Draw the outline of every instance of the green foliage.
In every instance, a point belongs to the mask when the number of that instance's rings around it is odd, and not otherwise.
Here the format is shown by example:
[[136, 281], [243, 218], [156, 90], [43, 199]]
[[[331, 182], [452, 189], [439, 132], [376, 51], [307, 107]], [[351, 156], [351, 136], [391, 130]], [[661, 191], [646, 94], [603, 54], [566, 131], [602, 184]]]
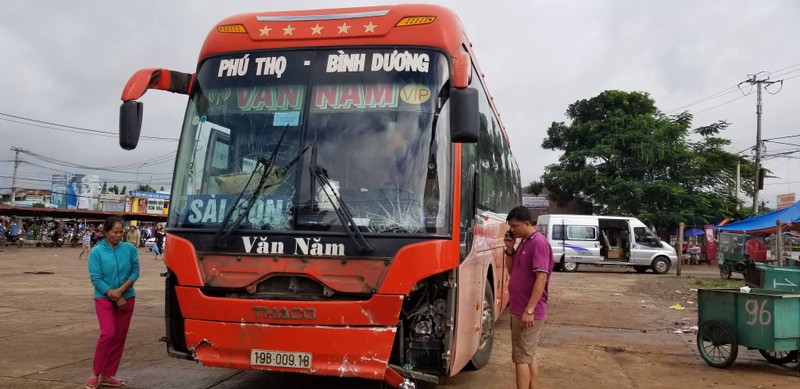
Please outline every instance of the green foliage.
[[116, 184], [107, 190], [110, 192], [115, 194], [119, 194], [119, 188]]
[[31, 204], [31, 207], [36, 208], [45, 208], [45, 204], [40, 202], [39, 202]]
[[148, 184], [139, 184], [136, 189], [137, 191], [146, 192], [155, 192], [155, 189], [153, 188]]
[[119, 194], [123, 194], [123, 195], [127, 194], [127, 188], [124, 184], [122, 188], [123, 189], [121, 189]]
[[526, 192], [531, 193], [537, 196], [542, 193], [542, 192], [545, 187], [544, 183], [541, 181], [532, 181], [525, 189]]
[[733, 194], [737, 163], [741, 164], [742, 187], [746, 193], [752, 193], [754, 170], [753, 163], [724, 149], [731, 141], [718, 136], [729, 124], [724, 121], [690, 130], [693, 116], [687, 112], [666, 116], [658, 110], [653, 99], [646, 93], [609, 90], [587, 100], [579, 100], [568, 107], [566, 114], [571, 123], [553, 121], [542, 144], [544, 148], [563, 151], [558, 163], [547, 166], [542, 178], [553, 199], [563, 203], [575, 198], [592, 202], [596, 214], [626, 215], [637, 216], [648, 224], [673, 228], [681, 221], [691, 224], [701, 225], [717, 218], [736, 215], [737, 198]]

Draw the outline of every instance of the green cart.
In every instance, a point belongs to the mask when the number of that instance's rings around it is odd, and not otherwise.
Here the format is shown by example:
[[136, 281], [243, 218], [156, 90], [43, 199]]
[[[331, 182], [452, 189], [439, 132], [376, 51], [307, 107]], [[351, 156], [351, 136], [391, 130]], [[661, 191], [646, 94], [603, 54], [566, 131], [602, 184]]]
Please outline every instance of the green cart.
[[767, 361], [778, 364], [783, 364], [796, 360], [800, 346], [800, 293], [796, 293], [774, 290], [752, 289], [748, 294], [737, 289], [699, 289], [698, 294], [698, 323], [697, 344], [701, 357], [711, 366], [721, 368], [729, 367], [737, 358], [739, 345], [752, 349], [758, 349]]
[[800, 267], [795, 265], [785, 266], [773, 266], [760, 263], [756, 263], [745, 272], [745, 282], [750, 288], [776, 290], [787, 292], [800, 292]]

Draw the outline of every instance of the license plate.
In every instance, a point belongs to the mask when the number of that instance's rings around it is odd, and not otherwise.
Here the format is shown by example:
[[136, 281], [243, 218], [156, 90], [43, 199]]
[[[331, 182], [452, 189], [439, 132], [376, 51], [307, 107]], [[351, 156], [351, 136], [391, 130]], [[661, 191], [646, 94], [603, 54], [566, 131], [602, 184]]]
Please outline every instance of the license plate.
[[294, 368], [303, 369], [310, 369], [312, 365], [312, 353], [290, 352], [270, 350], [255, 350], [255, 349], [251, 351], [251, 365]]

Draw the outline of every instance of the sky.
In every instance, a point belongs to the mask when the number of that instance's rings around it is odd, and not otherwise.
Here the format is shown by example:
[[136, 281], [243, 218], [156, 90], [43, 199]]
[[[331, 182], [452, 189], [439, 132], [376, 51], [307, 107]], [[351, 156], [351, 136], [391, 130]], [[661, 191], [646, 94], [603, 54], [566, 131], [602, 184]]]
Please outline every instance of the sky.
[[[521, 172], [523, 186], [539, 178], [548, 164], [555, 163], [561, 153], [540, 148], [552, 121], [566, 121], [565, 112], [570, 103], [592, 97], [608, 89], [649, 92], [663, 113], [693, 112], [695, 127], [726, 119], [732, 125], [722, 135], [732, 140], [729, 150], [751, 156], [756, 137], [756, 92], [747, 84], [736, 87], [751, 74], [766, 71], [760, 76], [785, 82], [771, 86], [763, 94], [762, 136], [767, 154], [800, 150], [800, 44], [799, 1], [754, 1], [722, 0], [625, 1], [621, 0], [551, 1], [510, 0], [490, 3], [474, 1], [433, 1], [453, 9], [461, 18], [509, 136]], [[209, 30], [221, 19], [238, 13], [354, 6], [397, 3], [392, 1], [208, 1], [30, 1], [6, 3], [0, 16], [0, 193], [10, 192], [15, 146], [68, 164], [98, 167], [126, 166], [118, 172], [95, 171], [52, 164], [22, 153], [21, 158], [31, 163], [19, 165], [20, 188], [49, 188], [48, 178], [60, 171], [98, 175], [110, 185], [146, 183], [158, 189], [169, 184], [177, 141], [142, 140], [135, 151], [122, 151], [115, 136], [95, 136], [57, 130], [45, 122], [117, 133], [121, 89], [137, 69], [157, 67], [192, 73], [195, 69], [200, 49]], [[140, 99], [144, 104], [143, 136], [178, 138], [188, 97], [153, 90]], [[763, 161], [776, 177], [767, 178], [761, 197], [774, 208], [777, 194], [800, 192], [800, 152]]]

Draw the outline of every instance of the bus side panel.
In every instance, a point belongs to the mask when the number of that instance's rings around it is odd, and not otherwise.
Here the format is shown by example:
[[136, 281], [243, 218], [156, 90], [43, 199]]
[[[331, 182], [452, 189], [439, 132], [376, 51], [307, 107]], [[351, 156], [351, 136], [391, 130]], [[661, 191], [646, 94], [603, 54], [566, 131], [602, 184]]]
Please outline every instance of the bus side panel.
[[[478, 252], [472, 249], [472, 252], [458, 268], [458, 298], [456, 312], [456, 333], [451, 355], [452, 361], [449, 373], [451, 376], [456, 374], [466, 365], [477, 350], [480, 339], [481, 308], [484, 292], [484, 271], [485, 265], [491, 258], [491, 251]], [[476, 243], [473, 247], [477, 247], [480, 239], [476, 237]]]

